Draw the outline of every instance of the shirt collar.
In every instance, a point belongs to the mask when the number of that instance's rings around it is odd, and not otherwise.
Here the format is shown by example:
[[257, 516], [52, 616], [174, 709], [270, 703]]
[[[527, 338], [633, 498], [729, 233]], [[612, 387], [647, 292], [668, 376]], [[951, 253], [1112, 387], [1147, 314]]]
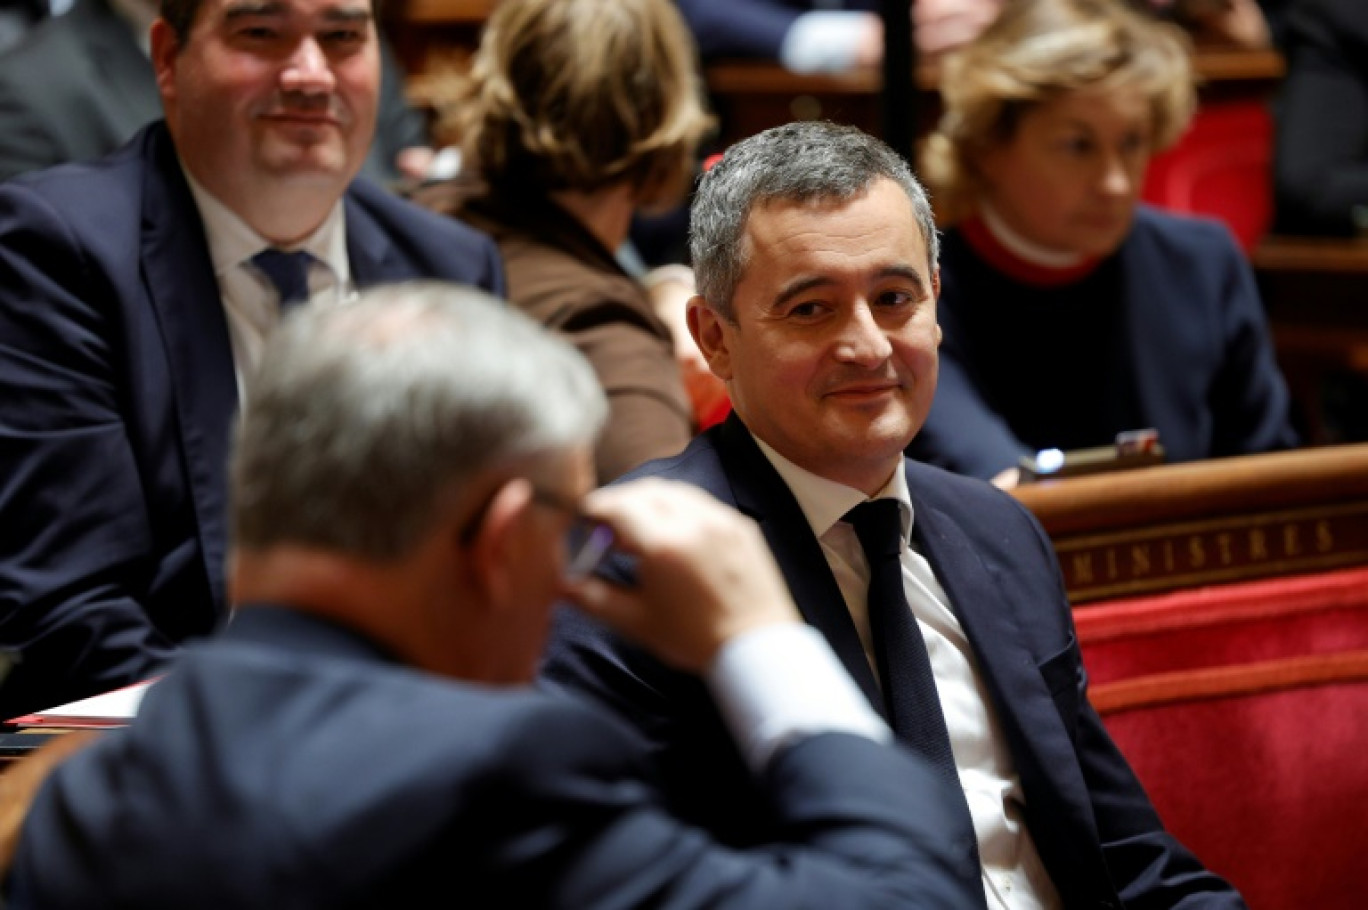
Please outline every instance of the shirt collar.
[[1030, 241], [1013, 230], [991, 206], [984, 202], [979, 205], [979, 212], [984, 223], [995, 239], [1008, 251], [1028, 263], [1047, 269], [1071, 269], [1085, 262], [1088, 257], [1080, 253], [1052, 250]]
[[[182, 164], [182, 169], [201, 215], [213, 268], [218, 278], [272, 244], [254, 230], [240, 217], [206, 190]], [[318, 260], [330, 267], [337, 279], [339, 287], [348, 287], [350, 283], [349, 260], [346, 249], [345, 210], [340, 198], [320, 226], [301, 243], [293, 245], [290, 249], [308, 251]]]
[[[849, 510], [868, 498], [859, 490], [814, 474], [787, 459], [758, 437], [754, 437], [758, 446], [790, 489], [815, 535], [821, 539]], [[900, 465], [885, 486], [869, 499], [894, 499], [902, 505], [903, 531], [905, 540], [909, 540], [914, 516], [905, 474]]]

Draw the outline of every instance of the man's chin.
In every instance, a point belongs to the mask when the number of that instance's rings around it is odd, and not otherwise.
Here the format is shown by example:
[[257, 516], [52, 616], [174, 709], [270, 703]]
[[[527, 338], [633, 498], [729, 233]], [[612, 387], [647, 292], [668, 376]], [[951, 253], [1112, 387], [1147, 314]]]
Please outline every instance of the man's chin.
[[313, 179], [331, 181], [348, 181], [360, 167], [359, 163], [353, 165], [344, 151], [332, 143], [301, 143], [273, 142], [263, 148], [262, 161], [266, 171], [283, 178]]
[[856, 437], [863, 439], [871, 454], [877, 451], [900, 452], [908, 445], [919, 428], [918, 424], [901, 408], [890, 408], [856, 421], [852, 428]]
[[346, 185], [355, 174], [353, 170], [333, 161], [320, 161], [305, 157], [274, 161], [269, 163], [266, 169], [275, 179], [285, 184], [303, 186], [329, 186]]

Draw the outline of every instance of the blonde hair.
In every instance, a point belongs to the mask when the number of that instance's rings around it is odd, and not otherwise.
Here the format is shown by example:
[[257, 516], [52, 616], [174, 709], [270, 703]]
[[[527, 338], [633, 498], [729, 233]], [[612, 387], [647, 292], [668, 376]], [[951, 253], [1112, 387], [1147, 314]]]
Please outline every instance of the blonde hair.
[[714, 123], [704, 106], [702, 84], [693, 39], [671, 0], [502, 0], [487, 22], [467, 78], [438, 124], [439, 137], [459, 143], [489, 184], [531, 183], [544, 190], [592, 191], [628, 180], [639, 190], [641, 204], [666, 201], [684, 190], [693, 172], [697, 147]]
[[1138, 89], [1149, 97], [1153, 119], [1153, 152], [1173, 144], [1187, 126], [1197, 102], [1188, 39], [1180, 29], [1131, 10], [1117, 0], [1011, 0], [991, 27], [944, 61], [941, 78], [942, 116], [937, 129], [924, 141], [920, 158], [922, 175], [932, 190], [938, 220], [942, 225], [957, 222], [972, 211], [980, 189], [973, 161], [983, 152], [1011, 139], [1024, 111], [1075, 90], [1127, 88]]

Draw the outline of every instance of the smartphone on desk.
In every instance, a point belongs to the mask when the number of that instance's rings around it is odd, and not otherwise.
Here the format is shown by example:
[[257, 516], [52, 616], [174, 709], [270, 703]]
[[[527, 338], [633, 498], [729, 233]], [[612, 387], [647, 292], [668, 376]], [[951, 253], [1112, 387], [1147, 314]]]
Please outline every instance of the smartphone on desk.
[[1065, 451], [1058, 449], [1043, 449], [1032, 455], [1022, 456], [1019, 462], [1020, 484], [1156, 465], [1164, 462], [1165, 454], [1156, 429], [1145, 429], [1119, 432], [1111, 445]]

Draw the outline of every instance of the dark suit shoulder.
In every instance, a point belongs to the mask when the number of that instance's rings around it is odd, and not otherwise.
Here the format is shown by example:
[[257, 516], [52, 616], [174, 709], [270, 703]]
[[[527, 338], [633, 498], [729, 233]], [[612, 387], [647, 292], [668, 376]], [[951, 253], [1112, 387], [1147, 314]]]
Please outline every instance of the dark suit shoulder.
[[1235, 239], [1225, 223], [1213, 217], [1173, 213], [1143, 204], [1137, 206], [1131, 233], [1127, 239], [1127, 245], [1150, 249], [1167, 258], [1202, 261], [1214, 258], [1238, 256], [1239, 252]]
[[982, 509], [1009, 514], [1029, 514], [1017, 499], [986, 480], [957, 473], [906, 457], [904, 463], [908, 484], [914, 498], [931, 504], [956, 514], [971, 515]]
[[[536, 777], [553, 767], [609, 759], [620, 767], [631, 762], [632, 735], [612, 718], [582, 702], [522, 687], [491, 687], [433, 676], [396, 664], [297, 653], [296, 649], [212, 642], [194, 646], [184, 665], [180, 693], [172, 699], [172, 710], [227, 710], [226, 696], [212, 695], [197, 701], [210, 683], [234, 678], [234, 701], [258, 704], [274, 719], [283, 727], [300, 719], [288, 704], [326, 703], [329, 710], [311, 726], [302, 724], [280, 759], [299, 768], [301, 789], [309, 787], [309, 767], [353, 750], [359, 761], [385, 762], [391, 756], [372, 747], [390, 742], [401, 743], [412, 761], [429, 754], [433, 761], [462, 768], [467, 776]], [[335, 740], [341, 730], [367, 733], [373, 741]], [[148, 697], [149, 708], [159, 713], [162, 694], [155, 687]], [[543, 748], [546, 741], [558, 742], [556, 750]]]
[[475, 285], [500, 297], [506, 292], [502, 261], [494, 241], [483, 233], [451, 217], [443, 216], [387, 191], [363, 178], [358, 178], [349, 186], [345, 199], [349, 209], [348, 242], [355, 277], [360, 284], [426, 278]]
[[438, 238], [482, 245], [492, 243], [487, 235], [456, 219], [435, 213], [377, 185], [365, 177], [359, 177], [348, 187], [348, 197], [370, 215], [389, 229], [406, 233], [433, 233]]
[[[46, 906], [427, 906], [444, 881], [462, 880], [474, 906], [495, 906], [487, 889], [525, 861], [529, 879], [518, 886], [535, 894], [546, 885], [535, 873], [539, 852], [549, 862], [576, 839], [549, 825], [565, 823], [574, 833], [594, 831], [626, 807], [646, 801], [630, 736], [610, 719], [576, 702], [525, 689], [480, 686], [428, 676], [345, 645], [337, 649], [317, 629], [296, 639], [302, 649], [234, 640], [231, 626], [226, 636], [192, 647], [148, 694], [136, 722], [63, 765], [35, 803], [15, 869], [34, 883]], [[148, 863], [131, 857], [156, 857], [156, 898], [148, 891]], [[72, 846], [78, 842], [120, 845], [89, 856]], [[205, 901], [205, 882], [213, 882], [214, 899]]]
[[703, 489], [727, 504], [734, 505], [735, 499], [727, 482], [718, 441], [722, 428], [720, 424], [695, 436], [687, 447], [679, 454], [650, 461], [629, 472], [613, 483], [619, 483], [647, 477], [653, 477], [684, 481]]
[[[142, 157], [149, 136], [150, 126], [127, 143], [108, 155], [91, 161], [66, 163], [22, 174], [0, 184], [0, 191], [28, 192], [44, 199], [53, 207], [73, 216], [88, 215], [94, 210], [104, 217], [107, 212], [128, 213], [129, 218], [140, 209], [144, 181]], [[136, 233], [125, 226], [121, 230], [136, 237]]]

